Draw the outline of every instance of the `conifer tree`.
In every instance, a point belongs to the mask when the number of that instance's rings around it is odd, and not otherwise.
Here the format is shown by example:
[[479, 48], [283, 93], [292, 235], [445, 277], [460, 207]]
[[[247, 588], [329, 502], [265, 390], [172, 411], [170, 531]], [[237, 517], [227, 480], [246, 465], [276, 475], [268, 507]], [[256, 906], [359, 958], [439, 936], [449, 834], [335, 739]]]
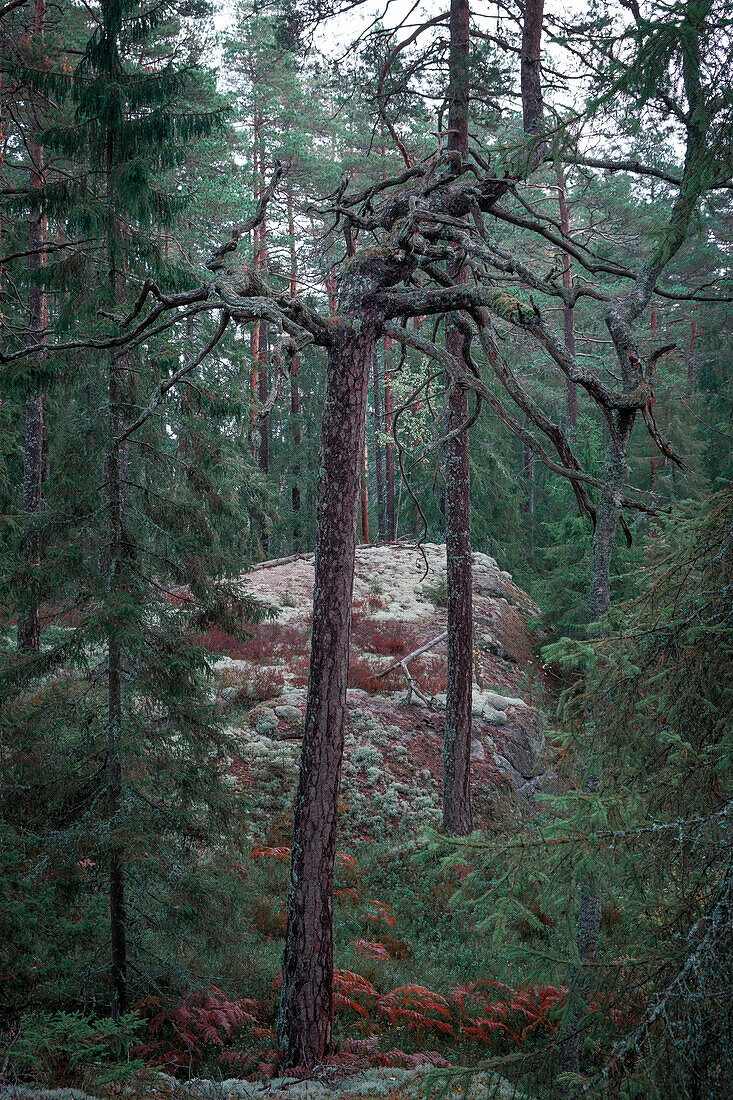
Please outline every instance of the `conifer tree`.
[[[86, 372], [56, 391], [65, 401], [64, 415], [56, 418], [54, 446], [64, 457], [52, 486], [52, 511], [46, 526], [54, 535], [42, 591], [51, 612], [73, 605], [74, 625], [34, 664], [5, 663], [6, 734], [19, 745], [30, 736], [59, 681], [28, 703], [27, 677], [62, 668], [85, 689], [76, 702], [73, 687], [59, 704], [55, 730], [72, 759], [82, 754], [96, 766], [79, 770], [80, 813], [61, 820], [68, 849], [96, 870], [106, 867], [112, 1016], [117, 1019], [128, 1009], [129, 953], [139, 953], [150, 885], [145, 869], [153, 851], [180, 859], [229, 801], [220, 774], [228, 749], [211, 712], [206, 685], [209, 666], [196, 637], [214, 622], [236, 633], [261, 613], [228, 579], [240, 573], [247, 551], [248, 506], [229, 479], [238, 465], [247, 480], [245, 457], [231, 446], [231, 406], [215, 395], [213, 378], [195, 402], [172, 408], [161, 403], [181, 362], [179, 350], [157, 339], [120, 352], [114, 347], [83, 360]], [[184, 275], [165, 263], [162, 230], [183, 207], [172, 176], [190, 141], [207, 136], [223, 117], [205, 77], [194, 65], [152, 61], [165, 38], [181, 34], [174, 10], [106, 0], [74, 74], [37, 72], [34, 83], [65, 95], [70, 108], [63, 125], [47, 128], [43, 142], [76, 164], [75, 188], [46, 186], [44, 197], [63, 219], [66, 232], [82, 224], [92, 228], [100, 245], [83, 272], [88, 286], [73, 315], [54, 317], [58, 331], [84, 329], [103, 348], [107, 318], [125, 316], [139, 283], [163, 275], [171, 283]], [[71, 444], [67, 433], [75, 415], [86, 428]], [[205, 347], [212, 331], [204, 320]]]

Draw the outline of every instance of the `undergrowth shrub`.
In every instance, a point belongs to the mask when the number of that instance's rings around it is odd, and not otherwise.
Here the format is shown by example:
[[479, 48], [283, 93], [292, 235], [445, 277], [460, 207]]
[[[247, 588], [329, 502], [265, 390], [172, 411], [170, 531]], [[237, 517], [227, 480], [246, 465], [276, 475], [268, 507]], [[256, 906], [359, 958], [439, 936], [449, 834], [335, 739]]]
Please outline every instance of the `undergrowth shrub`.
[[402, 658], [420, 646], [422, 637], [415, 624], [397, 621], [379, 621], [359, 618], [352, 628], [352, 644], [360, 649], [380, 655]]
[[285, 683], [285, 671], [277, 667], [253, 665], [242, 667], [226, 668], [221, 671], [219, 678], [219, 696], [221, 700], [221, 709], [226, 710], [246, 706], [253, 703], [264, 702], [280, 695]]
[[[218, 1065], [249, 1067], [256, 1061], [251, 1050], [243, 1045], [263, 1034], [264, 1008], [259, 1002], [249, 998], [231, 1000], [218, 988], [212, 987], [193, 993], [176, 1005], [171, 1005], [159, 997], [150, 995], [138, 1006], [149, 1034], [146, 1041], [135, 1048], [134, 1053], [148, 1064], [170, 1072], [208, 1069]], [[242, 1049], [237, 1049], [241, 1041]]]
[[14, 1077], [42, 1082], [50, 1087], [66, 1084], [88, 1087], [93, 1084], [122, 1082], [143, 1068], [144, 1064], [133, 1045], [139, 1038], [144, 1022], [137, 1014], [132, 1013], [115, 1022], [110, 1019], [100, 1019], [77, 1012], [25, 1015], [18, 1031], [0, 1038], [0, 1050], [7, 1050], [7, 1059], [0, 1077], [0, 1082], [9, 1069]]
[[447, 664], [445, 655], [435, 655], [425, 654], [411, 662], [410, 667], [411, 674], [423, 692], [430, 697], [447, 692]]
[[257, 662], [270, 661], [277, 657], [288, 657], [293, 654], [304, 655], [309, 652], [310, 623], [291, 623], [263, 622], [246, 628], [252, 635], [245, 640], [237, 639], [216, 626], [210, 626], [205, 633], [197, 636], [196, 641], [210, 652], [229, 656], [233, 659]]
[[378, 674], [379, 670], [375, 670], [366, 659], [351, 654], [349, 663], [348, 686], [352, 688], [359, 689], [371, 694], [382, 694], [388, 692], [400, 690], [402, 677], [398, 670], [380, 678]]

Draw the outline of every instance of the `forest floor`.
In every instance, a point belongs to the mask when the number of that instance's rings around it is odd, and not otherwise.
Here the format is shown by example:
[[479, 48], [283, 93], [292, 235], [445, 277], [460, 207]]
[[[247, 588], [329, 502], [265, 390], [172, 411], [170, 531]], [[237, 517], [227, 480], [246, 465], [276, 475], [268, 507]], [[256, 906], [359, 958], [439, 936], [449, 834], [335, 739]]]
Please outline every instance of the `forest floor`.
[[[468, 1077], [460, 1071], [454, 1083], [447, 1077], [432, 1084], [424, 1069], [368, 1069], [345, 1078], [334, 1079], [333, 1075], [303, 1080], [284, 1077], [265, 1082], [236, 1079], [217, 1081], [202, 1079], [181, 1084], [164, 1075], [144, 1088], [137, 1084], [113, 1095], [128, 1100], [377, 1100], [407, 1100], [411, 1097], [441, 1096], [446, 1100], [530, 1100], [528, 1093], [518, 1090], [508, 1081], [495, 1075], [475, 1073]], [[78, 1088], [41, 1089], [22, 1086], [0, 1086], [0, 1100], [107, 1100], [108, 1091], [97, 1097]]]

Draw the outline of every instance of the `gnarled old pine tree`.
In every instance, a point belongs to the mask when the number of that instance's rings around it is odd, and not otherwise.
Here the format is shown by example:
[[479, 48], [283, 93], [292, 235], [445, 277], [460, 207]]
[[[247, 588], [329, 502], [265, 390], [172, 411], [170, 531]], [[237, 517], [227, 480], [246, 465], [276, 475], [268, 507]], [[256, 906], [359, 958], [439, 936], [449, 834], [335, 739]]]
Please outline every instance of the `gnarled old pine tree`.
[[[278, 1036], [287, 1065], [315, 1065], [332, 1049], [333, 989], [333, 888], [337, 798], [342, 757], [358, 500], [368, 382], [378, 340], [384, 336], [421, 350], [450, 374], [454, 391], [470, 391], [494, 413], [548, 468], [570, 480], [581, 510], [596, 519], [597, 574], [607, 582], [610, 545], [624, 507], [649, 512], [650, 506], [627, 489], [619, 459], [617, 480], [595, 478], [583, 469], [567, 436], [524, 388], [501, 354], [494, 323], [510, 326], [548, 354], [560, 371], [603, 410], [614, 449], [625, 458], [634, 420], [640, 413], [659, 449], [672, 455], [652, 418], [653, 395], [633, 342], [632, 326], [648, 303], [662, 271], [684, 238], [695, 205], [712, 178], [701, 149], [712, 118], [711, 89], [696, 86], [694, 52], [686, 26], [683, 49], [686, 72], [688, 155], [668, 230], [641, 273], [604, 259], [547, 223], [505, 208], [499, 200], [545, 161], [560, 155], [565, 164], [583, 161], [552, 148], [544, 131], [540, 68], [542, 0], [526, 0], [520, 63], [525, 142], [505, 160], [501, 173], [477, 151], [451, 146], [404, 170], [355, 194], [344, 179], [328, 208], [344, 231], [347, 252], [334, 316], [323, 317], [297, 297], [270, 287], [253, 265], [234, 255], [244, 234], [259, 224], [286, 168], [280, 165], [260, 196], [256, 213], [209, 259], [207, 283], [186, 291], [166, 293], [148, 279], [131, 314], [106, 340], [69, 342], [65, 347], [118, 348], [140, 339], [173, 312], [195, 308], [219, 316], [219, 326], [201, 351], [160, 382], [137, 418], [117, 439], [131, 435], [217, 343], [228, 324], [267, 324], [272, 335], [271, 360], [273, 377], [309, 342], [326, 349], [328, 360], [317, 511], [318, 524], [311, 660], [301, 768], [296, 801], [288, 918]], [[544, 302], [571, 307], [585, 294], [608, 302], [605, 292], [580, 279], [570, 287], [551, 273], [544, 277], [493, 242], [485, 230], [486, 214], [535, 232], [590, 273], [602, 272], [630, 282], [633, 290], [608, 304], [608, 327], [622, 366], [622, 384], [617, 390], [575, 357], [545, 318], [541, 305], [520, 300], [495, 284], [504, 276]], [[443, 347], [405, 324], [409, 317], [447, 317], [461, 339]], [[514, 415], [483, 380], [470, 351], [478, 344], [484, 361], [522, 416]], [[469, 10], [455, 3], [457, 46]], [[36, 343], [4, 357], [6, 361], [39, 351]], [[638, 31], [640, 54], [651, 31], [646, 23]], [[358, 251], [354, 242], [356, 229], [371, 245]], [[558, 454], [553, 459], [536, 436], [544, 435]], [[689, 29], [700, 3], [689, 4]], [[470, 267], [470, 282], [460, 273]]]

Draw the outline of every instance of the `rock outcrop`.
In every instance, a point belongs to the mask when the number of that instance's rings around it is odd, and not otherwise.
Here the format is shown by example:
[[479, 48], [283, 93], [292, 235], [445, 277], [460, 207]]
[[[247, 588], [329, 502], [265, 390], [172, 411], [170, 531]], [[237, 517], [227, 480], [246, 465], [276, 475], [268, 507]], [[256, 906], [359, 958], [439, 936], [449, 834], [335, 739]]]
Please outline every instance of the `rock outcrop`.
[[[358, 547], [354, 593], [354, 619], [343, 788], [344, 820], [359, 832], [377, 836], [396, 827], [415, 829], [439, 822], [445, 673], [445, 546], [400, 544]], [[533, 659], [529, 624], [539, 611], [491, 557], [474, 553], [475, 668], [472, 768], [475, 799], [490, 817], [491, 801], [512, 796], [527, 808], [546, 779], [547, 753], [538, 704], [541, 694], [541, 670]], [[244, 787], [264, 780], [271, 760], [295, 780], [305, 706], [314, 555], [303, 555], [259, 566], [243, 578], [249, 592], [278, 611], [277, 621], [259, 627], [254, 640], [218, 662], [220, 708], [228, 714], [240, 749], [232, 771]], [[399, 661], [432, 642], [436, 643], [407, 664], [411, 684]]]

